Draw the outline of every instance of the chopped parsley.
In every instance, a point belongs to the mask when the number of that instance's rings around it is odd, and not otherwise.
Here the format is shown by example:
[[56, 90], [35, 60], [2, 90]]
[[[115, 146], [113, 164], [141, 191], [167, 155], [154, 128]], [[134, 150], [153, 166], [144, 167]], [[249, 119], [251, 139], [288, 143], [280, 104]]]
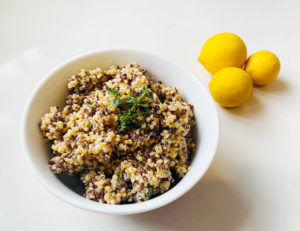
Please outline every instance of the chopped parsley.
[[122, 99], [119, 98], [120, 92], [119, 92], [114, 88], [108, 88], [108, 92], [113, 96], [114, 96], [113, 105], [117, 106], [119, 109], [119, 126], [121, 131], [124, 131], [131, 127], [137, 127], [141, 126], [144, 121], [149, 113], [150, 104], [152, 96], [153, 96], [153, 92], [146, 87], [144, 85], [140, 94], [136, 96], [134, 95], [129, 96], [128, 98]]

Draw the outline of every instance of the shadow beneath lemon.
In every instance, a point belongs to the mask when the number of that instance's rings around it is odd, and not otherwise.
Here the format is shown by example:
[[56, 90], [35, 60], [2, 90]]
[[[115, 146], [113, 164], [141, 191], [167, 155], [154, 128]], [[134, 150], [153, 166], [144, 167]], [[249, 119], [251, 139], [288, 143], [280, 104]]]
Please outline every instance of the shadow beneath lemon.
[[256, 89], [261, 92], [266, 93], [278, 93], [286, 91], [289, 88], [286, 82], [283, 81], [281, 77], [278, 77], [280, 78], [276, 80], [270, 84], [265, 86], [255, 86]]
[[[193, 189], [184, 196], [176, 201], [162, 208], [141, 214], [124, 216], [120, 219], [132, 219], [136, 225], [142, 227], [147, 230], [162, 230], [166, 231], [170, 230], [174, 231], [191, 230], [203, 230], [216, 231], [214, 230], [231, 231], [238, 230], [246, 219], [249, 213], [249, 209], [244, 200], [240, 197], [239, 193], [235, 191], [231, 185], [223, 181], [221, 177], [218, 177], [217, 173], [213, 173], [213, 177], [207, 177], [207, 174], [204, 177]], [[210, 169], [208, 172], [210, 175], [212, 170]]]
[[256, 89], [254, 89], [252, 97], [248, 100], [245, 104], [238, 107], [232, 108], [227, 108], [221, 107], [221, 111], [222, 110], [226, 113], [228, 113], [237, 116], [241, 116], [251, 118], [251, 117], [255, 117], [262, 113], [263, 108], [261, 103], [258, 97], [255, 93]]

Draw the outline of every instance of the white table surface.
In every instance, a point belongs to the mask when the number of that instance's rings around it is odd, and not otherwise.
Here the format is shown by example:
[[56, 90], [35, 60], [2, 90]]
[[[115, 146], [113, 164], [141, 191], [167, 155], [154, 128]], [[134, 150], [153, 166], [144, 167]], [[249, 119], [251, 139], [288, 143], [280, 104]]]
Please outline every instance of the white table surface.
[[[0, 178], [1, 182], [0, 199], [0, 230], [118, 230], [173, 230], [235, 231], [240, 230], [295, 231], [300, 230], [300, 81], [300, 1], [260, 0], [243, 1], [237, 0], [177, 1], [53, 1], [6, 1], [0, 0], [0, 98], [1, 102], [0, 117]], [[250, 54], [261, 49], [271, 50], [280, 56], [282, 67], [278, 80], [267, 87], [255, 88], [253, 97], [246, 105], [232, 110], [223, 109], [218, 106], [221, 124], [220, 144], [211, 167], [201, 181], [187, 194], [175, 202], [160, 209], [138, 215], [118, 216], [92, 213], [75, 208], [61, 201], [47, 191], [36, 179], [25, 161], [20, 144], [20, 120], [24, 105], [31, 91], [47, 72], [63, 61], [73, 56], [86, 51], [111, 46], [131, 46], [151, 49], [165, 54], [181, 62], [189, 68], [207, 85], [211, 77], [198, 62], [197, 57], [204, 42], [212, 35], [224, 31], [234, 32], [243, 38]]]

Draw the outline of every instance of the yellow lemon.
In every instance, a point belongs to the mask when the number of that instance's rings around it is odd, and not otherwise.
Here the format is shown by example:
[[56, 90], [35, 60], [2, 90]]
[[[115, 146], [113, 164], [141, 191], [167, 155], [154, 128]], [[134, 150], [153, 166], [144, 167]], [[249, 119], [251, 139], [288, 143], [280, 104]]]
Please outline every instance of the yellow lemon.
[[223, 69], [222, 69], [215, 74], [212, 78], [209, 84], [209, 89], [214, 100], [222, 106], [227, 107], [236, 107], [241, 105], [245, 103], [249, 99], [252, 94], [253, 90], [253, 84], [251, 78], [248, 73], [243, 70], [239, 68], [233, 67], [228, 67]]
[[278, 58], [274, 53], [267, 51], [260, 51], [251, 55], [248, 59], [245, 66], [245, 71], [248, 72], [252, 79], [254, 84], [259, 85], [265, 85], [270, 83], [274, 81], [277, 77], [279, 73], [280, 69], [280, 62]]
[[225, 33], [220, 33], [215, 35], [208, 39], [202, 48], [200, 55], [198, 58], [199, 62], [203, 64], [207, 71], [213, 74], [219, 70], [226, 67], [242, 67], [245, 62], [247, 58], [247, 50], [245, 45], [242, 39], [238, 36], [232, 33], [223, 32]]

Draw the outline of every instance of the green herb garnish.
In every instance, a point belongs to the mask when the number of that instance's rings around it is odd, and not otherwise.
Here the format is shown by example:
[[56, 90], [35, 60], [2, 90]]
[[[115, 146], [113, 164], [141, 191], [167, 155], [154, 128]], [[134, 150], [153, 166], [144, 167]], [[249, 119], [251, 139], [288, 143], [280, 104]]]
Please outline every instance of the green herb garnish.
[[153, 93], [149, 89], [144, 86], [143, 87], [141, 93], [137, 96], [133, 95], [129, 97], [124, 99], [120, 99], [119, 97], [120, 93], [114, 88], [108, 88], [109, 93], [113, 96], [114, 96], [113, 105], [117, 106], [119, 108], [120, 112], [118, 116], [119, 116], [119, 126], [121, 131], [124, 131], [130, 127], [132, 127], [141, 126], [145, 119], [149, 113], [150, 104]]
[[152, 190], [149, 190], [147, 197], [148, 201], [151, 197], [152, 195]]
[[109, 93], [114, 96], [116, 97], [121, 93], [119, 92], [114, 88], [108, 88]]

